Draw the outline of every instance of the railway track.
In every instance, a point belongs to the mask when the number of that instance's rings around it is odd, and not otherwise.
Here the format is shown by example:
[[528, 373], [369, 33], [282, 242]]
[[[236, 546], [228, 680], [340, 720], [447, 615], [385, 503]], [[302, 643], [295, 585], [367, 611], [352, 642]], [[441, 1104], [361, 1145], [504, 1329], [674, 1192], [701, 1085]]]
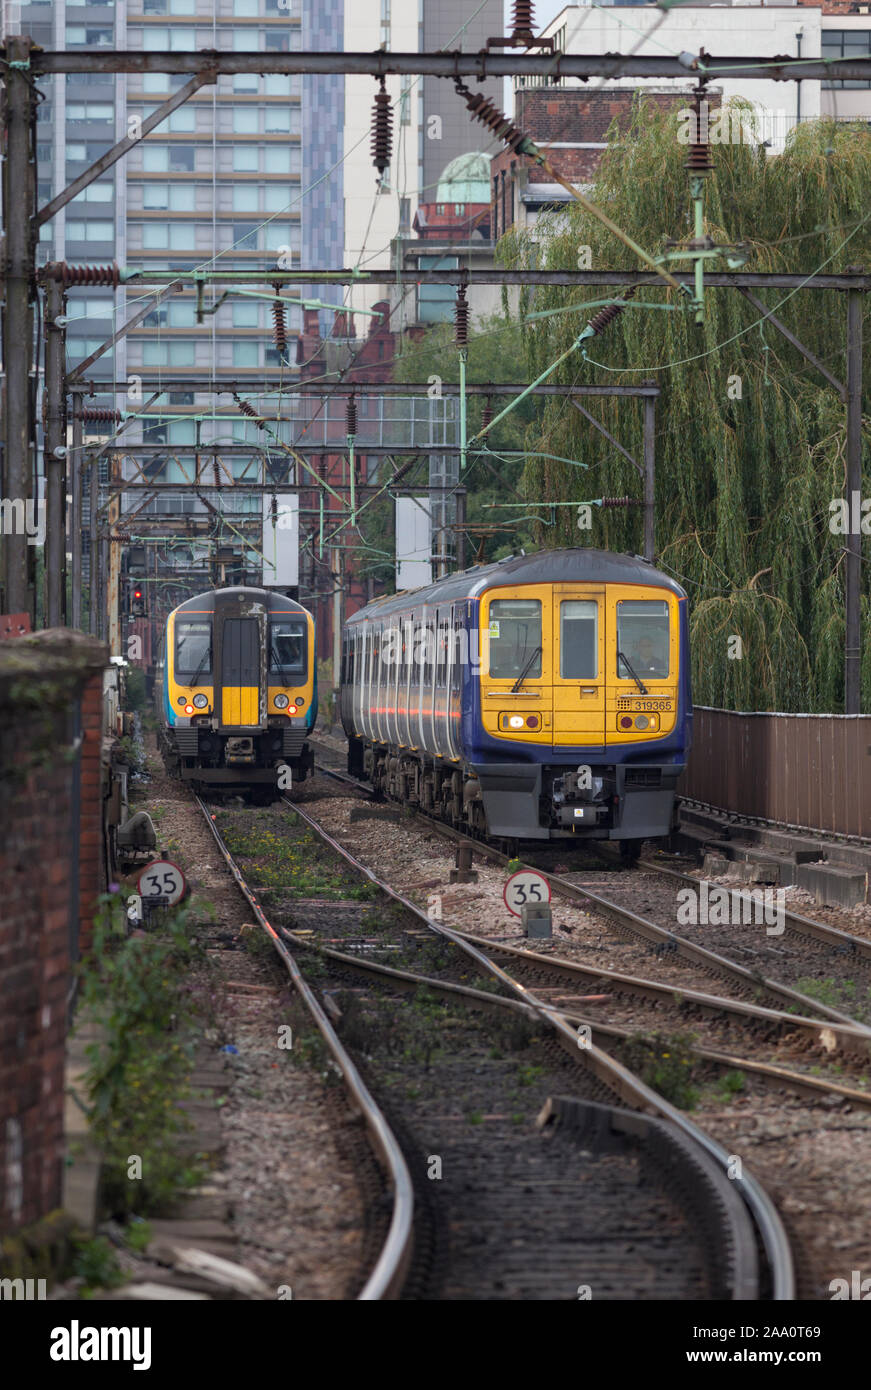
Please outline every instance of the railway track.
[[[722, 952], [735, 949], [735, 927], [718, 933], [723, 949], [714, 951], [696, 938], [717, 936], [717, 929], [707, 926], [696, 928], [693, 938], [636, 911], [628, 904], [639, 897], [638, 873], [674, 880], [698, 893], [703, 881], [692, 875], [644, 860], [637, 870], [623, 870], [622, 874], [585, 870], [581, 873], [554, 872], [546, 865], [554, 850], [532, 851], [522, 866], [540, 870], [548, 880], [553, 894], [567, 900], [589, 904], [620, 935], [648, 943], [692, 964], [714, 979], [725, 980], [742, 998], [776, 1010], [797, 1009], [805, 1016], [823, 1018], [846, 1027], [871, 1031], [871, 990], [857, 991], [852, 976], [857, 969], [871, 982], [871, 942], [788, 910], [782, 912], [784, 945], [741, 944], [740, 948], [753, 962], [744, 965]], [[853, 1013], [764, 973], [762, 966], [774, 960], [796, 980], [804, 980], [824, 966], [855, 1002]], [[412, 814], [456, 844], [466, 845], [495, 864], [508, 865], [509, 855], [494, 846], [471, 837], [411, 807]], [[322, 760], [317, 767], [324, 775], [372, 795], [372, 789]], [[658, 895], [657, 912], [674, 919], [677, 911], [673, 888]], [[735, 888], [734, 901], [740, 906], [750, 895]], [[799, 942], [806, 950], [798, 955], [788, 943]], [[322, 748], [334, 757], [337, 750]], [[621, 878], [632, 882], [621, 887]]]
[[[367, 1013], [372, 1007], [372, 993], [382, 994], [386, 987], [395, 1001], [397, 991], [426, 991], [428, 998], [448, 1001], [451, 1009], [470, 1009], [503, 1019], [510, 1014], [546, 1030], [546, 1042], [539, 1047], [542, 1076], [536, 1083], [538, 1092], [547, 1078], [546, 1134], [556, 1127], [557, 1143], [546, 1152], [562, 1155], [562, 1165], [542, 1171], [542, 1198], [539, 1215], [544, 1228], [561, 1214], [552, 1235], [553, 1250], [539, 1250], [536, 1268], [551, 1268], [554, 1282], [548, 1292], [526, 1289], [525, 1297], [577, 1297], [568, 1292], [568, 1260], [579, 1288], [586, 1282], [577, 1274], [578, 1251], [567, 1256], [559, 1230], [564, 1227], [563, 1216], [577, 1198], [574, 1184], [566, 1185], [563, 1173], [570, 1133], [586, 1135], [586, 1145], [593, 1130], [613, 1145], [616, 1133], [631, 1123], [617, 1112], [625, 1105], [647, 1113], [646, 1130], [650, 1143], [668, 1144], [671, 1158], [694, 1190], [708, 1191], [717, 1209], [724, 1213], [728, 1228], [725, 1250], [745, 1250], [727, 1262], [729, 1269], [707, 1269], [681, 1297], [706, 1297], [700, 1290], [716, 1286], [727, 1289], [759, 1287], [758, 1276], [748, 1274], [751, 1263], [749, 1230], [755, 1226], [772, 1297], [790, 1298], [793, 1280], [791, 1257], [777, 1214], [760, 1186], [748, 1175], [739, 1186], [724, 1179], [728, 1156], [684, 1116], [598, 1047], [595, 1041], [581, 1050], [578, 1045], [578, 1026], [492, 959], [490, 954], [448, 928], [428, 920], [425, 914], [348, 852], [297, 802], [291, 809], [358, 874], [379, 889], [402, 912], [401, 940], [380, 944], [395, 951], [412, 941], [417, 952], [426, 940], [452, 961], [442, 960], [440, 973], [403, 970], [372, 958], [359, 904], [298, 902], [293, 909], [294, 930], [270, 924], [256, 891], [247, 884], [212, 819], [209, 824], [263, 928], [287, 950], [307, 951], [330, 971], [331, 989], [324, 995], [335, 1020], [353, 1036], [357, 1027], [371, 1043], [372, 1025]], [[456, 1206], [451, 1208], [451, 1229], [467, 1230], [473, 1247], [483, 1242], [491, 1264], [494, 1244], [513, 1219], [528, 1225], [529, 1215], [522, 1199], [515, 1214], [490, 1211], [483, 1174], [489, 1174], [490, 1189], [495, 1171], [518, 1174], [526, 1163], [541, 1164], [543, 1152], [533, 1139], [533, 1154], [527, 1152], [531, 1139], [524, 1130], [522, 1145], [517, 1133], [504, 1132], [504, 1102], [495, 1101], [487, 1113], [486, 1136], [493, 1149], [488, 1158], [480, 1143], [469, 1145], [469, 1132], [457, 1133], [457, 1117], [416, 1113], [410, 1122], [405, 1112], [395, 1115], [397, 1089], [388, 1092], [396, 1138], [421, 1131], [436, 1135], [425, 1144], [430, 1155], [446, 1153], [468, 1175], [480, 1218], [473, 1212], [458, 1215]], [[446, 1296], [474, 1297], [475, 1277], [487, 1283], [484, 1270], [463, 1272], [461, 1259], [457, 1268], [452, 1261], [440, 1284]], [[490, 1292], [487, 1297], [518, 1296], [530, 1267], [517, 1268], [509, 1249], [501, 1257], [507, 1271], [506, 1293]], [[470, 1023], [456, 1020], [451, 1025], [467, 1040], [459, 1055], [476, 1057], [486, 1071], [491, 1059], [469, 1032]], [[620, 1234], [617, 1230], [609, 1248], [599, 1252], [605, 1263], [597, 1266], [593, 1281], [602, 1290], [610, 1277], [607, 1273], [620, 1247]], [[579, 1220], [585, 1209], [598, 1210], [597, 1228], [607, 1230], [609, 1221], [601, 1219], [609, 1200], [606, 1192], [585, 1188], [592, 1207], [578, 1209]], [[405, 1004], [405, 1015], [392, 1003], [391, 1030], [407, 1030], [413, 1023], [414, 1002]], [[419, 1211], [433, 1208], [435, 1188], [416, 1173]], [[490, 988], [474, 990], [447, 977], [479, 972]], [[417, 1269], [412, 1278], [420, 1289], [430, 1286], [440, 1259], [431, 1259], [432, 1269]], [[348, 949], [336, 950], [333, 944], [313, 950], [313, 934], [337, 936]], [[439, 1249], [439, 1226], [435, 1222], [435, 1234], [418, 1241], [419, 1249]], [[449, 1105], [459, 1086], [468, 1085], [469, 1077], [454, 1078], [453, 1087], [442, 1095], [443, 1105]], [[439, 1188], [439, 1197], [461, 1202], [463, 1186], [458, 1193]], [[417, 1154], [419, 1168], [420, 1151], [405, 1141], [406, 1159]], [[632, 1293], [608, 1292], [609, 1297], [645, 1296], [643, 1289]], [[380, 1102], [385, 1081], [398, 1080], [382, 1074], [377, 1088]], [[363, 1066], [378, 1072], [378, 1063], [367, 1056]], [[699, 1269], [697, 1255], [686, 1264], [686, 1269]], [[739, 1191], [744, 1202], [736, 1209], [733, 1199]], [[525, 1183], [525, 1204], [528, 1208], [530, 1186]], [[691, 1160], [692, 1155], [699, 1161], [705, 1155], [701, 1170]], [[685, 1155], [678, 1163], [675, 1143]], [[639, 1211], [637, 1220], [643, 1225], [647, 1218]], [[669, 1291], [650, 1296], [676, 1296]], [[432, 1076], [427, 1077], [427, 1090], [432, 1088]], [[680, 1218], [671, 1212], [670, 1223]], [[670, 1290], [668, 1280], [660, 1287]], [[621, 1287], [631, 1288], [631, 1279]]]

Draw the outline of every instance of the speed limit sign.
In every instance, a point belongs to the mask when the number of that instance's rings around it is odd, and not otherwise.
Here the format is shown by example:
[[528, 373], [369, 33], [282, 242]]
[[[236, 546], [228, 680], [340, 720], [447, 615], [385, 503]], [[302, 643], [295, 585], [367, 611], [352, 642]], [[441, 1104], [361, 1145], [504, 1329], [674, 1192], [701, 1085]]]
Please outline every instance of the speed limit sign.
[[143, 899], [159, 897], [165, 899], [170, 906], [177, 904], [184, 895], [186, 888], [186, 881], [181, 869], [171, 861], [159, 860], [148, 865], [140, 874], [137, 885], [139, 894]]
[[551, 902], [550, 882], [540, 873], [530, 870], [522, 870], [515, 873], [507, 880], [503, 892], [503, 898], [507, 908], [514, 915], [520, 917], [524, 906], [541, 905]]

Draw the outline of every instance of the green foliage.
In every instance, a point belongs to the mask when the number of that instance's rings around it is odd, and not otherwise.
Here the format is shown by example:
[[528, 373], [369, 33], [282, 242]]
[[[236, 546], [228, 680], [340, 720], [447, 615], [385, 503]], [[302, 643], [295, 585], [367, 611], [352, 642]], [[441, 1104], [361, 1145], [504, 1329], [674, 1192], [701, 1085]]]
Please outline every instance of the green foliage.
[[[103, 1155], [103, 1191], [106, 1205], [113, 1214], [159, 1212], [171, 1206], [178, 1193], [199, 1179], [198, 1168], [181, 1152], [180, 1142], [191, 1128], [178, 1102], [189, 1097], [189, 1080], [198, 1039], [196, 1006], [188, 980], [192, 966], [201, 958], [201, 948], [190, 938], [185, 907], [169, 915], [165, 928], [146, 936], [125, 936], [124, 901], [117, 895], [104, 895], [95, 925], [92, 951], [80, 968], [83, 1020], [95, 1026], [96, 1040], [85, 1048], [89, 1063], [85, 1077], [92, 1137]], [[131, 1158], [141, 1158], [141, 1179], [129, 1177]]]
[[[843, 706], [843, 537], [829, 532], [830, 501], [845, 496], [845, 410], [836, 392], [735, 288], [705, 288], [706, 323], [698, 328], [691, 313], [630, 308], [558, 369], [551, 381], [632, 385], [651, 378], [662, 388], [656, 415], [656, 516], [658, 563], [682, 583], [690, 595], [694, 693], [700, 703], [731, 708], [830, 711]], [[771, 157], [755, 142], [713, 146], [715, 172], [706, 182], [706, 231], [720, 244], [746, 243], [749, 271], [806, 273], [871, 263], [868, 191], [871, 186], [871, 134], [864, 124], [820, 120], [791, 131], [782, 154]], [[613, 131], [590, 196], [654, 256], [667, 251], [667, 239], [692, 236], [692, 207], [676, 111], [664, 111], [640, 97], [628, 132]], [[571, 501], [614, 495], [640, 496], [639, 477], [630, 463], [562, 399], [550, 399], [527, 432], [527, 446], [590, 464], [588, 474], [554, 461], [530, 458], [522, 478], [527, 497]], [[576, 268], [579, 246], [590, 246], [594, 270], [634, 266], [622, 244], [579, 206], [573, 205], [527, 234], [510, 233], [499, 252], [511, 267]], [[846, 297], [835, 290], [759, 290], [759, 297], [840, 380], [845, 380]], [[533, 378], [564, 353], [592, 315], [583, 305], [604, 293], [528, 286], [521, 291], [520, 312], [562, 311], [522, 326], [528, 377]], [[591, 544], [616, 551], [641, 551], [641, 509], [594, 509], [593, 531], [577, 531], [574, 510], [563, 506], [536, 536], [542, 546]], [[638, 401], [614, 398], [595, 402], [596, 417], [638, 459], [642, 453], [642, 407]], [[664, 285], [639, 289], [634, 304], [674, 304], [674, 294]], [[864, 643], [863, 708], [871, 708], [871, 644]], [[868, 489], [869, 431], [863, 430], [863, 495]], [[741, 636], [744, 658], [730, 659], [727, 638]], [[863, 612], [869, 617], [871, 579], [865, 566]], [[864, 374], [871, 368], [871, 335], [866, 330]]]
[[730, 1070], [721, 1077], [718, 1084], [718, 1088], [723, 1099], [728, 1100], [743, 1092], [746, 1087], [746, 1078], [743, 1072], [739, 1070]]
[[132, 711], [145, 712], [146, 706], [146, 686], [145, 673], [140, 667], [130, 666], [125, 673], [126, 708]]
[[698, 1092], [692, 1085], [694, 1058], [691, 1037], [679, 1034], [669, 1035], [660, 1034], [646, 1035], [638, 1033], [629, 1038], [620, 1047], [620, 1060], [649, 1086], [678, 1108], [692, 1110], [698, 1102]]
[[[516, 509], [511, 517], [492, 508], [492, 503], [524, 501], [520, 485], [524, 466], [523, 459], [509, 457], [511, 451], [523, 451], [526, 433], [537, 407], [530, 397], [490, 430], [482, 441], [473, 442], [462, 483], [467, 487], [467, 522], [473, 529], [468, 558], [471, 563], [477, 546], [481, 559], [495, 560], [534, 546], [533, 531], [524, 509]], [[475, 322], [470, 332], [467, 356], [466, 379], [469, 385], [505, 381], [524, 382], [523, 345], [520, 326], [507, 315], [491, 315]], [[459, 382], [459, 352], [453, 338], [453, 323], [433, 325], [417, 342], [407, 342], [393, 372], [396, 382], [427, 383], [437, 376], [445, 383]], [[468, 397], [467, 437], [471, 440], [481, 427], [485, 396]], [[491, 401], [494, 417], [502, 411], [512, 398], [494, 396]]]
[[119, 1264], [117, 1254], [109, 1242], [103, 1236], [78, 1242], [72, 1268], [73, 1276], [83, 1280], [82, 1296], [88, 1297], [93, 1290], [99, 1288], [115, 1288], [124, 1283], [124, 1275]]

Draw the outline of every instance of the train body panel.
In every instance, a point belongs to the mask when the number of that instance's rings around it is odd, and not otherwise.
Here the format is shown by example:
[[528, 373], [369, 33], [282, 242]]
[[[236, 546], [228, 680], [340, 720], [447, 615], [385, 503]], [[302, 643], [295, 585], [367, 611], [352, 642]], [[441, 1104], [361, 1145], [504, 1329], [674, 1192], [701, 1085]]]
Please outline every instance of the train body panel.
[[674, 581], [639, 558], [586, 549], [546, 552], [474, 568], [424, 589], [379, 600], [354, 614], [343, 636], [342, 719], [349, 738], [350, 764], [390, 792], [480, 833], [517, 839], [600, 838], [635, 840], [669, 833], [676, 783], [690, 747], [692, 722], [686, 596]]
[[195, 596], [170, 613], [166, 621], [161, 695], [162, 725], [160, 743], [166, 765], [185, 780], [215, 788], [276, 788], [280, 766], [289, 765], [294, 781], [306, 776], [314, 761], [307, 739], [317, 718], [317, 697], [314, 622], [310, 614], [295, 601], [267, 590], [239, 587], [214, 590]]

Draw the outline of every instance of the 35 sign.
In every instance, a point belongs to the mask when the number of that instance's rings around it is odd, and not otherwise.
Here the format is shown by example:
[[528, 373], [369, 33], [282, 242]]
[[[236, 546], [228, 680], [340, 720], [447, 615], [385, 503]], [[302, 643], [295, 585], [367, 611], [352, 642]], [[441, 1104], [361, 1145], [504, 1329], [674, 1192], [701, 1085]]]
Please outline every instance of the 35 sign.
[[550, 884], [543, 874], [531, 870], [522, 870], [513, 874], [507, 881], [503, 890], [503, 898], [507, 908], [514, 915], [520, 917], [524, 906], [544, 905], [550, 902], [551, 898]]
[[166, 899], [170, 905], [175, 905], [183, 898], [186, 888], [186, 881], [182, 870], [171, 861], [161, 860], [148, 865], [140, 874], [137, 885], [139, 894], [143, 899], [159, 897]]

